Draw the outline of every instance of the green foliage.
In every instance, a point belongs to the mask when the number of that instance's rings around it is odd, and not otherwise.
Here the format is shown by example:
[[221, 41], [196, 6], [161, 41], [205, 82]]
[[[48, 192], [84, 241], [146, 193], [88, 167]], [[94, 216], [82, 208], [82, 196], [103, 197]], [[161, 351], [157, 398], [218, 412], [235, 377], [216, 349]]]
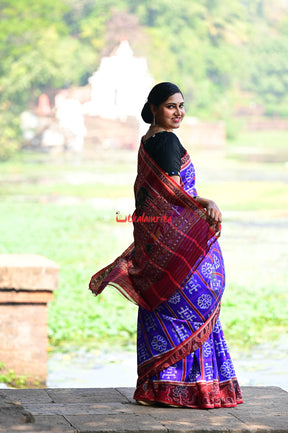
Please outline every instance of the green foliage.
[[[241, 61], [241, 45], [247, 38], [245, 27], [241, 21], [244, 13], [241, 4], [236, 0], [227, 8], [221, 1], [196, 3], [192, 2], [188, 3], [180, 0], [177, 4], [169, 0], [164, 0], [152, 3], [148, 0], [144, 1], [128, 2], [130, 11], [137, 14], [142, 22], [148, 29], [151, 40], [150, 54], [147, 51], [147, 56], [151, 63], [151, 68], [157, 80], [167, 79], [180, 83], [184, 93], [188, 110], [195, 114], [204, 116], [208, 114], [221, 117], [220, 112], [217, 113], [217, 106], [223, 98], [233, 87], [240, 71], [238, 65]], [[230, 115], [234, 107], [230, 106]]]
[[271, 36], [267, 38], [264, 32], [256, 36], [250, 52], [250, 60], [251, 68], [249, 80], [247, 85], [247, 89], [254, 92], [257, 96], [265, 105], [268, 114], [288, 115], [288, 63], [288, 37]]
[[4, 383], [15, 388], [25, 388], [27, 383], [26, 377], [17, 375], [15, 373], [12, 369], [7, 372], [1, 372], [1, 370], [5, 370], [5, 365], [4, 363], [0, 361], [0, 383]]
[[[279, 0], [271, 2], [267, 0], [230, 0], [229, 7], [221, 0], [205, 0], [198, 2], [163, 0], [154, 1], [146, 0], [58, 0], [5, 0], [0, 6], [0, 106], [1, 112], [13, 108], [13, 116], [17, 117], [30, 103], [35, 104], [40, 94], [53, 89], [87, 84], [87, 77], [97, 68], [101, 54], [106, 46], [112, 48], [109, 22], [120, 13], [127, 13], [118, 34], [113, 34], [113, 43], [119, 42], [129, 31], [128, 14], [135, 14], [139, 20], [138, 32], [143, 33], [145, 40], [143, 44], [130, 41], [136, 48], [136, 55], [146, 55], [152, 73], [157, 81], [169, 80], [178, 83], [183, 90], [188, 113], [198, 117], [227, 119], [232, 118], [236, 105], [241, 105], [241, 92], [250, 92], [244, 103], [255, 102], [262, 105], [268, 115], [288, 116], [288, 108], [287, 4]], [[20, 147], [20, 139], [15, 131], [19, 141], [16, 145], [11, 138], [11, 122], [6, 115], [2, 117], [2, 142], [0, 146], [0, 158], [9, 157], [9, 142], [12, 150]]]
[[15, 116], [12, 110], [8, 109], [9, 103], [8, 102], [0, 104], [0, 132], [1, 130], [0, 138], [0, 161], [9, 159], [12, 156], [16, 154], [19, 149], [19, 139], [21, 135], [19, 124], [19, 117]]
[[25, 107], [28, 102], [38, 97], [40, 93], [47, 89], [61, 87], [81, 82], [82, 76], [87, 74], [87, 70], [91, 69], [93, 62], [95, 65], [95, 54], [85, 44], [81, 44], [78, 39], [69, 34], [70, 30], [64, 19], [69, 7], [62, 1], [57, 2], [42, 0], [38, 1], [26, 0], [17, 2], [7, 1], [1, 11], [0, 52], [1, 59], [0, 74], [0, 87], [1, 101], [10, 100], [20, 108]]
[[224, 119], [233, 115], [236, 102], [237, 90], [250, 90], [252, 102], [262, 103], [268, 114], [287, 115], [287, 36], [287, 5], [278, 0], [272, 3], [266, 0], [234, 0], [229, 3], [229, 7], [221, 0], [207, 0], [200, 2], [194, 2], [163, 0], [156, 2], [127, 0], [128, 9], [139, 16], [141, 22], [148, 30], [151, 37], [151, 44], [146, 53], [157, 81], [169, 77], [180, 84], [186, 98], [186, 104], [190, 111], [198, 116], [223, 118], [222, 107], [226, 105]]
[[0, 30], [0, 107], [1, 117], [0, 160], [10, 157], [15, 151], [21, 147], [21, 138], [17, 124], [19, 114], [26, 109], [28, 104], [36, 104], [41, 93], [57, 88], [87, 84], [87, 76], [96, 68], [100, 51], [103, 47], [104, 41], [105, 24], [110, 14], [110, 9], [104, 7], [104, 2], [96, 2], [84, 1], [79, 8], [79, 2], [72, 2], [48, 0], [6, 0], [1, 3], [0, 12], [1, 25]]

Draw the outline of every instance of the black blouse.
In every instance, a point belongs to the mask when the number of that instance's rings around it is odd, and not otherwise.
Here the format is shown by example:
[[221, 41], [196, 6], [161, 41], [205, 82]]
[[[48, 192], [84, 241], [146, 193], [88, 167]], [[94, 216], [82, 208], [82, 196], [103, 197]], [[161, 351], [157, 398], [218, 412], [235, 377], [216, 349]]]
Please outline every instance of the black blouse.
[[146, 141], [143, 144], [145, 150], [154, 160], [169, 176], [174, 175], [180, 175], [181, 162], [181, 158], [185, 155], [186, 152], [184, 148], [181, 144], [178, 138], [174, 133], [166, 131], [162, 131], [157, 133], [152, 136]]

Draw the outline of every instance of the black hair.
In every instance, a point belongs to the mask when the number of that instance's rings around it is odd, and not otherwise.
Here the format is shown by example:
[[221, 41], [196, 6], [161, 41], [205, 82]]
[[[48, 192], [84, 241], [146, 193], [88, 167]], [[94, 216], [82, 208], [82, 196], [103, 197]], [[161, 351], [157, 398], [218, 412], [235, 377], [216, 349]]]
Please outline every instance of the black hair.
[[182, 97], [183, 95], [181, 91], [178, 86], [172, 83], [168, 82], [159, 83], [153, 87], [148, 96], [147, 102], [145, 103], [141, 112], [141, 116], [144, 122], [151, 124], [153, 121], [153, 114], [150, 106], [151, 104], [157, 107], [162, 103], [166, 101], [169, 97], [176, 93], [181, 93]]

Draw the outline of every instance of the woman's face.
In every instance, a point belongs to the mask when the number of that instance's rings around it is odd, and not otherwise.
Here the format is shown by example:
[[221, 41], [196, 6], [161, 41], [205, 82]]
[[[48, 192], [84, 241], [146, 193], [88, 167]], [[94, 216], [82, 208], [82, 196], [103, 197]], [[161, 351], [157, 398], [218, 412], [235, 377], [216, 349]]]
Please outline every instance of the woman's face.
[[152, 105], [151, 108], [152, 112], [155, 117], [155, 121], [156, 125], [160, 126], [167, 130], [179, 128], [183, 119], [185, 115], [184, 101], [181, 93], [176, 93], [171, 96], [164, 102], [157, 107]]

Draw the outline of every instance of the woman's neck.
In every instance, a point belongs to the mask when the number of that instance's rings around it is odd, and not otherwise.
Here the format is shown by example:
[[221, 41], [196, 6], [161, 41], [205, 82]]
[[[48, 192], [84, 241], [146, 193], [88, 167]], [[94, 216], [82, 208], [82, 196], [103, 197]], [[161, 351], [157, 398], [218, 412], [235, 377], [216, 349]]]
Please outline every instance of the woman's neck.
[[170, 132], [172, 131], [170, 130], [165, 128], [159, 125], [151, 125], [148, 130], [144, 137], [144, 141], [148, 140], [150, 137], [160, 132], [165, 132], [163, 131]]
[[151, 131], [153, 133], [162, 132], [160, 131], [165, 131], [170, 132], [170, 130], [160, 125], [154, 124], [156, 125], [151, 125], [149, 128], [148, 132]]

